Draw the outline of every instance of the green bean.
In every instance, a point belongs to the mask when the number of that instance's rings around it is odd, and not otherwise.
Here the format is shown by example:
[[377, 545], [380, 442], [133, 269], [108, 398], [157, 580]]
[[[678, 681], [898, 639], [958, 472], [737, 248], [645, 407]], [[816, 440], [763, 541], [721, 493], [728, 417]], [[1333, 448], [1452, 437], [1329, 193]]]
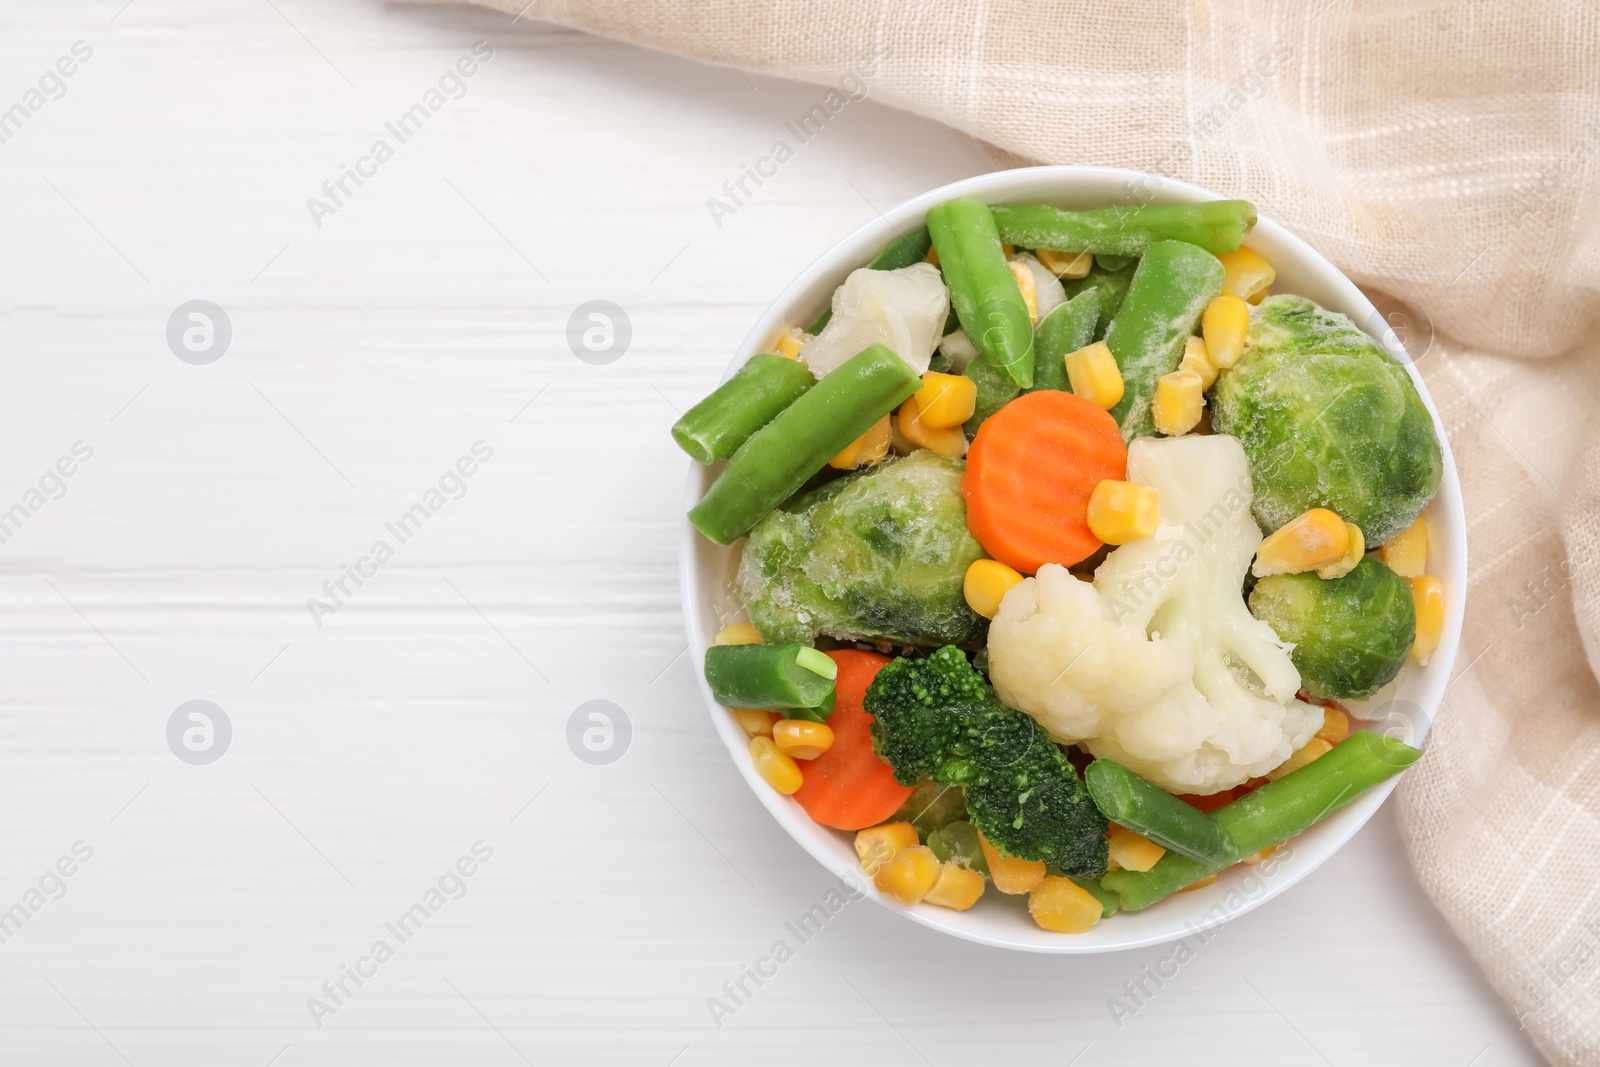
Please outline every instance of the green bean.
[[1103, 887], [1099, 879], [1086, 876], [1066, 874], [1068, 878], [1091, 895], [1101, 904], [1102, 910], [1101, 918], [1111, 918], [1120, 908], [1120, 897], [1114, 892]]
[[1068, 298], [1075, 298], [1084, 292], [1093, 290], [1099, 294], [1099, 314], [1094, 335], [1090, 341], [1103, 340], [1110, 323], [1125, 297], [1136, 269], [1137, 260], [1132, 260], [1120, 267], [1102, 267], [1097, 259], [1096, 264], [1084, 278], [1064, 281], [1064, 289]]
[[957, 318], [982, 357], [1005, 372], [1018, 387], [1031, 387], [1033, 377], [1033, 332], [1025, 301], [1008, 264], [989, 208], [973, 199], [955, 199], [928, 210], [927, 223]]
[[968, 821], [962, 820], [949, 823], [927, 835], [926, 843], [941, 862], [953, 862], [987, 875], [989, 871], [986, 858], [981, 848], [979, 831]]
[[964, 425], [964, 430], [969, 437], [975, 435], [983, 422], [1006, 404], [1020, 395], [1023, 390], [1013, 382], [1006, 372], [990, 363], [980, 355], [970, 361], [962, 373], [976, 383], [977, 391], [973, 414]]
[[1092, 799], [1107, 819], [1136, 832], [1169, 850], [1202, 863], [1232, 863], [1231, 841], [1214, 820], [1207, 815], [1110, 759], [1096, 759], [1085, 771], [1084, 778]]
[[672, 428], [671, 433], [680, 448], [699, 463], [708, 464], [727, 458], [746, 440], [814, 384], [817, 379], [804, 363], [769, 353], [755, 354], [727, 381], [685, 413]]
[[1087, 289], [1057, 307], [1037, 323], [1035, 334], [1035, 379], [1033, 389], [1071, 390], [1064, 363], [1064, 356], [1091, 343], [1098, 322], [1100, 294], [1097, 289]]
[[1232, 845], [1226, 862], [1201, 863], [1175, 852], [1168, 852], [1147, 872], [1116, 870], [1103, 875], [1102, 885], [1118, 893], [1124, 910], [1138, 911], [1250, 855], [1293, 838], [1372, 787], [1401, 772], [1422, 756], [1420, 751], [1389, 737], [1359, 730], [1318, 759], [1213, 811], [1210, 817], [1227, 835]]
[[820, 707], [834, 692], [837, 665], [832, 658], [812, 647], [798, 644], [770, 645], [760, 644], [715, 645], [707, 649], [704, 666], [706, 679], [717, 702], [729, 707], [766, 710], [811, 709]]
[[1123, 255], [1103, 254], [1094, 257], [1094, 264], [1102, 267], [1108, 271], [1117, 271], [1135, 262], [1138, 257], [1131, 255]]
[[817, 722], [825, 722], [834, 710], [836, 701], [836, 689], [830, 689], [822, 703], [813, 708], [793, 708], [783, 709], [784, 716], [788, 718], [801, 719]]
[[831, 372], [754, 434], [730, 457], [728, 464], [699, 503], [688, 513], [692, 524], [715, 543], [728, 545], [793, 494], [834, 456], [920, 388], [920, 377], [901, 359], [882, 344], [874, 344]]
[[[902, 234], [868, 264], [869, 269], [880, 270], [896, 270], [924, 260], [931, 245], [931, 239], [927, 227], [922, 227], [908, 233]], [[808, 328], [808, 332], [814, 335], [820, 332], [831, 318], [832, 310], [830, 305]]]
[[1047, 205], [1002, 205], [991, 208], [1001, 240], [1027, 248], [1115, 255], [1141, 255], [1160, 240], [1179, 240], [1197, 245], [1214, 254], [1236, 250], [1257, 219], [1255, 209], [1247, 200], [1222, 200], [1193, 204], [1151, 205], [1125, 205], [1085, 211], [1069, 211]]
[[1192, 244], [1178, 241], [1162, 241], [1152, 245], [1139, 261], [1127, 294], [1107, 330], [1105, 340], [1121, 370], [1125, 386], [1124, 397], [1110, 412], [1118, 420], [1124, 441], [1155, 434], [1151, 405], [1157, 379], [1179, 367], [1187, 338], [1194, 333], [1206, 305], [1221, 292], [1225, 271], [1217, 257]]

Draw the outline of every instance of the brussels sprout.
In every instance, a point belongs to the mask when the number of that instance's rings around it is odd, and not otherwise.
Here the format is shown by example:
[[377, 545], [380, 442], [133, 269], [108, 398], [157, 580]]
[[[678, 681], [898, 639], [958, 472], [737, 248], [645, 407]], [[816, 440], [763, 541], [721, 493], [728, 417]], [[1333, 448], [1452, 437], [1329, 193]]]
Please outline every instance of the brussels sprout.
[[985, 621], [968, 607], [962, 589], [966, 568], [985, 553], [966, 528], [961, 461], [923, 450], [828, 485], [765, 517], [750, 533], [735, 580], [755, 626], [766, 641], [811, 643], [819, 633], [847, 639], [885, 639], [913, 645], [971, 644], [983, 634]]
[[1249, 598], [1249, 608], [1256, 618], [1266, 622], [1283, 642], [1294, 644], [1291, 656], [1306, 691], [1316, 698], [1366, 699], [1395, 677], [1404, 663], [1415, 637], [1415, 608], [1408, 584], [1378, 559], [1367, 556], [1346, 576], [1325, 580], [1310, 572], [1269, 576], [1259, 580]]
[[1253, 507], [1257, 522], [1270, 533], [1308, 509], [1323, 506], [1361, 527], [1368, 545], [1377, 545], [1408, 527], [1436, 492], [1442, 473], [1442, 455], [1431, 417], [1405, 370], [1346, 318], [1297, 295], [1265, 299], [1254, 311], [1243, 358], [1220, 376], [1210, 399], [1215, 430], [1238, 437], [1248, 457], [1255, 491]]

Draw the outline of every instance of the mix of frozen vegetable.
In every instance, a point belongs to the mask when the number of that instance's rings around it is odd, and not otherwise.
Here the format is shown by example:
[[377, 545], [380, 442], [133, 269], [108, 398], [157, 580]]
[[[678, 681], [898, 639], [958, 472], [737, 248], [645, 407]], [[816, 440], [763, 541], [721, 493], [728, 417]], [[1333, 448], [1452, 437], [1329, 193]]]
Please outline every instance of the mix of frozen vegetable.
[[926, 224], [847, 277], [809, 329], [790, 328], [673, 426], [674, 440], [700, 464], [724, 464], [689, 520], [716, 544], [743, 542], [733, 586], [748, 618], [725, 626], [704, 658], [706, 682], [745, 730], [759, 775], [825, 826], [854, 833], [857, 855], [883, 895], [904, 904], [968, 909], [986, 892], [1027, 896], [1032, 919], [1048, 931], [1083, 932], [1120, 909], [1139, 910], [1264, 855], [1419, 758], [1419, 750], [1360, 726], [1361, 705], [1394, 681], [1409, 658], [1425, 665], [1444, 629], [1444, 588], [1429, 574], [1426, 508], [1440, 484], [1443, 457], [1432, 419], [1405, 370], [1345, 317], [1296, 295], [1271, 295], [1275, 269], [1245, 242], [1256, 216], [1246, 201], [1076, 210], [953, 200], [928, 211]]

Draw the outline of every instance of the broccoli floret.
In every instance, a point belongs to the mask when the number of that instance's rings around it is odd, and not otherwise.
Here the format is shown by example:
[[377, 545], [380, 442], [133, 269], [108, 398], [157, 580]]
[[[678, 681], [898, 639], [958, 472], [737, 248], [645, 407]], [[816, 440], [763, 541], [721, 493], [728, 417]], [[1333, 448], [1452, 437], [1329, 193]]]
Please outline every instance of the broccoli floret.
[[993, 690], [971, 666], [962, 650], [948, 645], [924, 659], [898, 659], [881, 669], [865, 696], [864, 709], [875, 718], [874, 739], [879, 754], [892, 766], [896, 779], [907, 786], [928, 778], [938, 785], [962, 785], [972, 821], [1003, 855], [1048, 862], [1071, 874], [1098, 875], [1107, 868], [1106, 824], [1066, 756], [1034, 719], [999, 702]]

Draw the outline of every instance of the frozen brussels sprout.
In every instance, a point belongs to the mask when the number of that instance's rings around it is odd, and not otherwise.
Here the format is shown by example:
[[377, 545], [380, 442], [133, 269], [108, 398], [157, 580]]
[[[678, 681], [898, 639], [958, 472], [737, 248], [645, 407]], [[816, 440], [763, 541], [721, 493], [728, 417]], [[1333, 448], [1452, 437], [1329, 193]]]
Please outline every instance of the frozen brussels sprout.
[[841, 478], [760, 521], [749, 535], [735, 580], [754, 624], [767, 642], [812, 642], [819, 633], [847, 639], [885, 639], [913, 645], [972, 644], [983, 632], [984, 620], [968, 607], [962, 589], [966, 568], [985, 553], [966, 528], [961, 462], [923, 449], [858, 475]]
[[1221, 375], [1211, 395], [1214, 429], [1238, 437], [1248, 457], [1255, 490], [1253, 509], [1258, 523], [1269, 533], [1312, 507], [1325, 507], [1361, 527], [1367, 544], [1376, 545], [1408, 527], [1436, 492], [1442, 472], [1442, 456], [1432, 419], [1404, 368], [1346, 318], [1299, 296], [1268, 297], [1254, 311], [1242, 360]]
[[1408, 584], [1378, 559], [1368, 556], [1343, 578], [1323, 579], [1310, 572], [1276, 575], [1260, 579], [1249, 596], [1249, 607], [1255, 617], [1267, 623], [1282, 641], [1293, 644], [1291, 655], [1306, 691], [1315, 698], [1367, 699], [1396, 676], [1403, 665], [1415, 637], [1415, 608]]

